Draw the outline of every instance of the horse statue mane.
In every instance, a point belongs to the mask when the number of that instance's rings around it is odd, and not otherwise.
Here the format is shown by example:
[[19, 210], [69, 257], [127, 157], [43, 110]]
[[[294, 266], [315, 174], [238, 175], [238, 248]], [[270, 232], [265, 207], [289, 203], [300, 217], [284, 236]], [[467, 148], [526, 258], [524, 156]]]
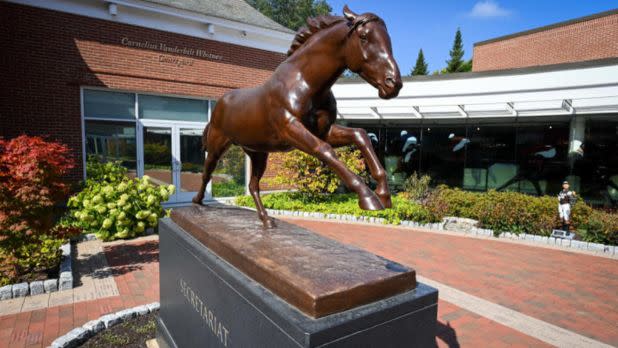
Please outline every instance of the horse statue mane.
[[328, 15], [322, 15], [315, 17], [311, 17], [306, 20], [307, 25], [300, 28], [295, 36], [291, 46], [286, 55], [290, 56], [296, 51], [311, 37], [316, 33], [324, 29], [326, 29], [336, 24], [347, 20], [351, 32], [359, 26], [371, 21], [379, 21], [384, 24], [383, 19], [372, 13], [367, 13], [356, 16], [353, 21], [340, 16]]

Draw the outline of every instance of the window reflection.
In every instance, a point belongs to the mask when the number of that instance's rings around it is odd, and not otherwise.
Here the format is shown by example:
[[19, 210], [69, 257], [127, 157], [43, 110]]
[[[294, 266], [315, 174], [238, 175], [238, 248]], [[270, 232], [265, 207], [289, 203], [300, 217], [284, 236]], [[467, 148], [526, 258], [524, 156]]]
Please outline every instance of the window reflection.
[[387, 172], [389, 184], [395, 190], [402, 188], [407, 177], [419, 170], [420, 162], [420, 147], [421, 141], [420, 128], [389, 128], [386, 132], [386, 143], [384, 159], [385, 165], [385, 169]]
[[98, 156], [104, 161], [120, 161], [122, 165], [129, 170], [129, 175], [135, 176], [136, 172], [136, 131], [134, 123], [111, 122], [85, 121], [86, 151], [87, 155], [93, 155]]
[[593, 204], [608, 207], [614, 206], [618, 205], [618, 121], [615, 117], [593, 117], [586, 121], [585, 139], [580, 151], [579, 155], [574, 165], [574, 178], [581, 182], [579, 190], [581, 195], [585, 199]]
[[569, 174], [570, 170], [567, 158], [569, 139], [569, 123], [554, 123], [556, 124], [532, 125], [523, 125], [518, 127], [517, 142], [517, 162], [519, 167], [516, 175], [497, 189], [502, 189], [511, 184], [518, 183], [520, 192], [538, 195], [559, 193], [562, 183]]
[[180, 159], [181, 163], [180, 174], [180, 191], [185, 192], [193, 192], [198, 191], [201, 185], [202, 177], [202, 169], [204, 161], [204, 154], [202, 150], [202, 129], [180, 129]]
[[387, 173], [392, 191], [400, 191], [407, 177], [416, 171], [432, 176], [433, 184], [444, 184], [469, 190], [483, 191], [493, 189], [500, 191], [515, 191], [535, 195], [553, 195], [560, 191], [563, 180], [568, 180], [572, 188], [591, 204], [607, 206], [618, 206], [618, 121], [615, 116], [595, 116], [585, 118], [580, 116], [572, 119], [546, 118], [534, 123], [522, 122], [497, 123], [491, 120], [480, 123], [448, 126], [435, 124], [396, 126], [372, 126], [354, 125], [366, 130]]
[[423, 128], [422, 137], [422, 143], [421, 168], [422, 172], [431, 176], [435, 184], [444, 184], [455, 187], [461, 187], [463, 183], [464, 166], [467, 147], [470, 142], [466, 135], [466, 127], [449, 127], [441, 126], [439, 127], [427, 127]]

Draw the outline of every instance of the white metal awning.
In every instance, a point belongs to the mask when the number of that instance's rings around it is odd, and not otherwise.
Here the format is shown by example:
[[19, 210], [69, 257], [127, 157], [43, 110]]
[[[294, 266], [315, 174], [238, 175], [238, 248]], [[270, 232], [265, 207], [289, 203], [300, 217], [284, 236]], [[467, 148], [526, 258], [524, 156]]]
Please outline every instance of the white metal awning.
[[332, 87], [338, 104], [339, 118], [347, 120], [368, 120], [375, 119], [389, 120], [494, 118], [547, 116], [618, 113], [618, 61], [614, 60], [609, 63], [603, 61], [598, 65], [582, 63], [578, 64], [568, 64], [563, 67], [543, 67], [484, 73], [469, 73], [404, 79], [402, 90], [397, 98], [389, 100], [379, 99], [377, 90], [363, 80], [347, 81], [341, 80]]

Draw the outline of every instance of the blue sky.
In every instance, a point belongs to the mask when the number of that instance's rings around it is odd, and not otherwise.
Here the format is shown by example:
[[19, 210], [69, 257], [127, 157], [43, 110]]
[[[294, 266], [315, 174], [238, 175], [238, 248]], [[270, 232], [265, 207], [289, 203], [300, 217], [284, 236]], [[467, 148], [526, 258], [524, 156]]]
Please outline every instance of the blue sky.
[[465, 59], [471, 59], [473, 50], [473, 43], [513, 33], [617, 8], [618, 2], [603, 0], [564, 0], [560, 1], [532, 0], [509, 1], [503, 0], [458, 1], [454, 0], [445, 1], [433, 0], [402, 0], [398, 1], [386, 0], [379, 1], [355, 0], [327, 0], [335, 13], [340, 15], [343, 7], [347, 3], [352, 10], [358, 13], [373, 12], [382, 17], [387, 24], [393, 43], [394, 54], [399, 64], [402, 75], [407, 75], [413, 66], [420, 48], [422, 47], [430, 72], [444, 68], [456, 29], [460, 26], [464, 43]]

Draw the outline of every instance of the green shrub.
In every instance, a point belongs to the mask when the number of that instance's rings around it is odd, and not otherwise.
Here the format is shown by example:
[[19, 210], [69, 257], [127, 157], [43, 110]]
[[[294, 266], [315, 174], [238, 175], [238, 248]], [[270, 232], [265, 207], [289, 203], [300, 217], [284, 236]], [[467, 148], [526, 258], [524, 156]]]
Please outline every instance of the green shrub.
[[244, 194], [245, 192], [245, 185], [233, 181], [224, 182], [212, 183], [212, 193], [214, 197], [232, 197]]
[[[340, 185], [340, 179], [332, 169], [314, 157], [298, 150], [285, 153], [276, 153], [272, 155], [275, 162], [281, 162], [281, 167], [276, 177], [270, 180], [274, 184], [294, 187], [300, 192], [311, 198], [318, 198], [328, 193], [333, 193]], [[360, 151], [350, 147], [343, 147], [335, 150], [338, 157], [352, 172], [365, 178], [367, 177], [365, 163], [361, 155]]]
[[584, 240], [591, 242], [618, 245], [618, 214], [595, 210], [591, 212], [588, 220], [582, 224], [579, 230]]
[[412, 200], [417, 201], [423, 201], [429, 196], [430, 190], [431, 177], [428, 175], [424, 175], [420, 176], [417, 172], [415, 172], [407, 178], [404, 184], [403, 189], [404, 196], [405, 196]]
[[127, 169], [121, 165], [121, 161], [113, 161], [105, 162], [101, 161], [100, 157], [95, 155], [90, 155], [87, 160], [86, 167], [87, 179], [86, 186], [90, 183], [102, 182], [113, 183], [120, 182], [125, 179], [126, 179]]
[[239, 184], [244, 184], [245, 176], [245, 154], [240, 146], [232, 145], [224, 155], [218, 161], [216, 169], [214, 170], [214, 174], [226, 174], [232, 177], [233, 180]]
[[[383, 218], [389, 223], [397, 224], [402, 220], [407, 220], [425, 223], [436, 221], [427, 209], [420, 205], [400, 196], [392, 196], [393, 208], [376, 211], [366, 211], [359, 208], [357, 196], [352, 194], [337, 194], [325, 195], [317, 199], [309, 199], [301, 193], [297, 192], [282, 192], [262, 196], [264, 206], [268, 209], [298, 211], [315, 212], [327, 214], [348, 214], [356, 216], [366, 216], [370, 217]], [[254, 201], [251, 196], [240, 196], [236, 198], [236, 205], [255, 207]]]
[[159, 218], [165, 216], [166, 212], [162, 207], [161, 203], [168, 200], [169, 196], [174, 192], [174, 186], [156, 186], [150, 183], [148, 175], [140, 179], [130, 179], [126, 178], [120, 182], [91, 182], [79, 193], [69, 199], [68, 206], [70, 210], [69, 217], [74, 225], [81, 227], [86, 232], [96, 233], [102, 240], [112, 240], [122, 238], [131, 238], [143, 234], [146, 228], [157, 226]]

